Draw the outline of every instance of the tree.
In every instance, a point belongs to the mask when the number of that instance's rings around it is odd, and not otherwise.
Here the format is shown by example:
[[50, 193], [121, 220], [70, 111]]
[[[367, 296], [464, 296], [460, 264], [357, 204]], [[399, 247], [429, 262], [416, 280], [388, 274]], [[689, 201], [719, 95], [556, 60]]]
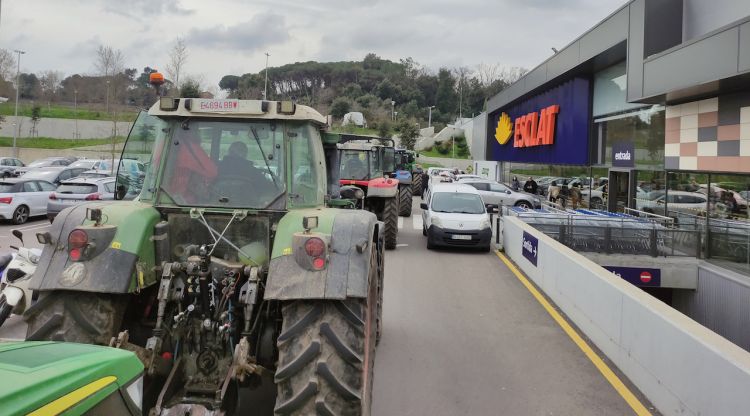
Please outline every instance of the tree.
[[39, 81], [40, 83], [41, 93], [43, 97], [48, 103], [55, 100], [61, 85], [60, 85], [62, 78], [62, 73], [58, 71], [47, 70], [40, 73]]
[[231, 93], [236, 91], [239, 87], [239, 83], [240, 77], [233, 75], [226, 75], [221, 78], [219, 85], [221, 89], [229, 91], [231, 95]]
[[378, 124], [378, 135], [381, 137], [389, 137], [390, 135], [391, 128], [391, 124], [388, 120], [384, 120]]
[[187, 47], [183, 39], [178, 36], [169, 54], [169, 62], [166, 68], [167, 75], [173, 82], [175, 88], [181, 88], [180, 80], [180, 76], [183, 71], [188, 58], [188, 54]]
[[337, 118], [343, 118], [345, 114], [349, 112], [351, 108], [351, 104], [349, 100], [343, 97], [335, 99], [331, 105], [330, 114]]
[[99, 45], [96, 52], [96, 58], [95, 65], [97, 72], [105, 77], [110, 77], [124, 70], [124, 65], [125, 57], [121, 50], [112, 48], [111, 46]]
[[196, 80], [192, 79], [187, 79], [183, 84], [180, 90], [180, 97], [189, 98], [199, 98], [201, 90], [200, 85]]
[[438, 82], [436, 94], [436, 105], [441, 112], [445, 114], [452, 114], [458, 109], [458, 97], [455, 90], [456, 80], [450, 70], [446, 68], [441, 68], [438, 73]]
[[16, 58], [13, 52], [9, 51], [5, 49], [0, 49], [0, 77], [6, 81], [10, 81], [14, 77], [16, 69]]
[[19, 94], [21, 99], [37, 99], [41, 94], [41, 89], [39, 79], [35, 74], [31, 73], [21, 73], [19, 81], [20, 85]]
[[414, 120], [410, 120], [404, 119], [396, 125], [395, 129], [398, 135], [400, 141], [400, 145], [406, 149], [413, 150], [416, 143], [416, 140], [419, 135], [419, 130]]

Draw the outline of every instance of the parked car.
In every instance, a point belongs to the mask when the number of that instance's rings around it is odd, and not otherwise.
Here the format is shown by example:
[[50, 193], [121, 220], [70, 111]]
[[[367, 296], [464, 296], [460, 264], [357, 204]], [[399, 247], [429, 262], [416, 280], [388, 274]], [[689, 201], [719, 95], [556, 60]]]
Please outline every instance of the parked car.
[[17, 168], [15, 171], [15, 176], [21, 176], [32, 170], [45, 167], [63, 167], [68, 165], [72, 162], [68, 158], [62, 157], [50, 157], [48, 158], [40, 159], [35, 161], [24, 167]]
[[77, 178], [100, 178], [113, 177], [113, 175], [107, 171], [93, 170], [87, 170], [78, 175]]
[[548, 192], [548, 189], [552, 182], [555, 182], [557, 186], [562, 186], [563, 182], [569, 178], [562, 177], [551, 177], [543, 182], [538, 182], [537, 192], [539, 195], [546, 196]]
[[431, 249], [438, 246], [475, 247], [487, 251], [491, 249], [492, 232], [490, 219], [487, 209], [496, 210], [496, 205], [485, 205], [479, 193], [474, 187], [460, 183], [436, 184], [428, 201], [421, 203], [423, 224], [423, 235], [427, 236], [427, 248]]
[[90, 201], [107, 200], [114, 200], [115, 190], [115, 177], [106, 177], [104, 178], [78, 178], [63, 182], [58, 186], [56, 190], [49, 195], [47, 206], [47, 216], [51, 223], [59, 212], [68, 207]]
[[581, 191], [581, 196], [584, 201], [588, 201], [590, 208], [595, 209], [606, 209], [607, 200], [607, 196], [604, 195], [606, 185], [602, 185], [594, 189], [590, 189], [589, 187], [584, 187]]
[[46, 215], [47, 201], [51, 192], [55, 189], [54, 185], [46, 181], [42, 180], [27, 178], [8, 178], [0, 181], [0, 219], [12, 221], [15, 224], [23, 224], [32, 216]]
[[489, 204], [511, 206], [515, 206], [527, 208], [541, 208], [541, 199], [536, 195], [519, 191], [514, 191], [506, 185], [493, 181], [484, 179], [480, 180], [466, 179], [458, 182], [472, 186], [478, 191], [485, 203]]
[[89, 170], [95, 169], [95, 167], [99, 162], [100, 164], [100, 160], [96, 159], [80, 159], [68, 165], [68, 166], [72, 168], [85, 168]]
[[647, 194], [646, 198], [636, 200], [636, 208], [645, 212], [660, 213], [664, 212], [664, 205], [666, 202], [668, 211], [680, 212], [695, 215], [701, 215], [706, 212], [707, 204], [707, 196], [699, 192], [679, 191], [668, 190], [668, 192], [660, 191], [653, 191]]
[[[743, 212], [747, 210], [748, 206], [748, 200], [739, 192], [732, 191], [727, 189], [716, 186], [711, 187], [713, 194], [714, 198], [718, 199], [721, 198], [724, 193], [730, 193], [734, 200], [736, 207], [736, 211], [740, 211]], [[705, 185], [700, 185], [698, 192], [705, 194], [707, 194], [708, 187], [704, 184]]]
[[25, 167], [22, 161], [16, 158], [8, 157], [2, 157], [0, 160], [0, 177], [5, 178], [15, 176], [15, 172], [18, 168]]
[[481, 180], [485, 180], [487, 178], [476, 175], [470, 174], [458, 174], [460, 175], [455, 175], [456, 180], [459, 181], [463, 179]]
[[87, 169], [83, 168], [71, 168], [64, 166], [49, 166], [51, 167], [37, 168], [23, 175], [24, 178], [45, 180], [46, 181], [52, 183], [57, 186], [62, 182], [76, 177]]

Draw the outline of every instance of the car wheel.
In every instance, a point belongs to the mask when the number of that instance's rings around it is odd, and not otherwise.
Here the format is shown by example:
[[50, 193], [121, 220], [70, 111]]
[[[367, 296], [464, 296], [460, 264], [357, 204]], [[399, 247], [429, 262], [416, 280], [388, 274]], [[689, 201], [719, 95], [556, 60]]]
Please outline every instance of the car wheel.
[[532, 209], [532, 205], [527, 201], [520, 201], [515, 204], [516, 208], [517, 207], [528, 209]]
[[7, 179], [11, 177], [11, 173], [7, 171], [6, 171], [2, 173], [2, 177], [3, 179]]
[[25, 223], [29, 217], [29, 208], [24, 205], [19, 205], [13, 213], [12, 222], [17, 225]]

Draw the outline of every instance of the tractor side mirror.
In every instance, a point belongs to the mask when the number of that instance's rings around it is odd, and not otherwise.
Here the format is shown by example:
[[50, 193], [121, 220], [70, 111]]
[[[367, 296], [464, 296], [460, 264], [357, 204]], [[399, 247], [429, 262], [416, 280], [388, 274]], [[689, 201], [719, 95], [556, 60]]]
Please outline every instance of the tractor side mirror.
[[24, 245], [23, 237], [23, 233], [19, 230], [16, 229], [12, 230], [12, 235], [14, 236], [21, 241], [21, 244]]
[[423, 202], [421, 203], [420, 204], [420, 208], [426, 210], [428, 209], [428, 207], [427, 203]]

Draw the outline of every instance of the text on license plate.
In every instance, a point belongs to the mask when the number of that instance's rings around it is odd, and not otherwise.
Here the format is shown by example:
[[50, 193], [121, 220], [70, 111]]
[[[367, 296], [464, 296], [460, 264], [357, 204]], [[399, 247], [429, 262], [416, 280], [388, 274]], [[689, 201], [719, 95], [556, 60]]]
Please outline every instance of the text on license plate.
[[471, 235], [457, 235], [455, 234], [451, 236], [452, 239], [461, 240], [471, 240]]

